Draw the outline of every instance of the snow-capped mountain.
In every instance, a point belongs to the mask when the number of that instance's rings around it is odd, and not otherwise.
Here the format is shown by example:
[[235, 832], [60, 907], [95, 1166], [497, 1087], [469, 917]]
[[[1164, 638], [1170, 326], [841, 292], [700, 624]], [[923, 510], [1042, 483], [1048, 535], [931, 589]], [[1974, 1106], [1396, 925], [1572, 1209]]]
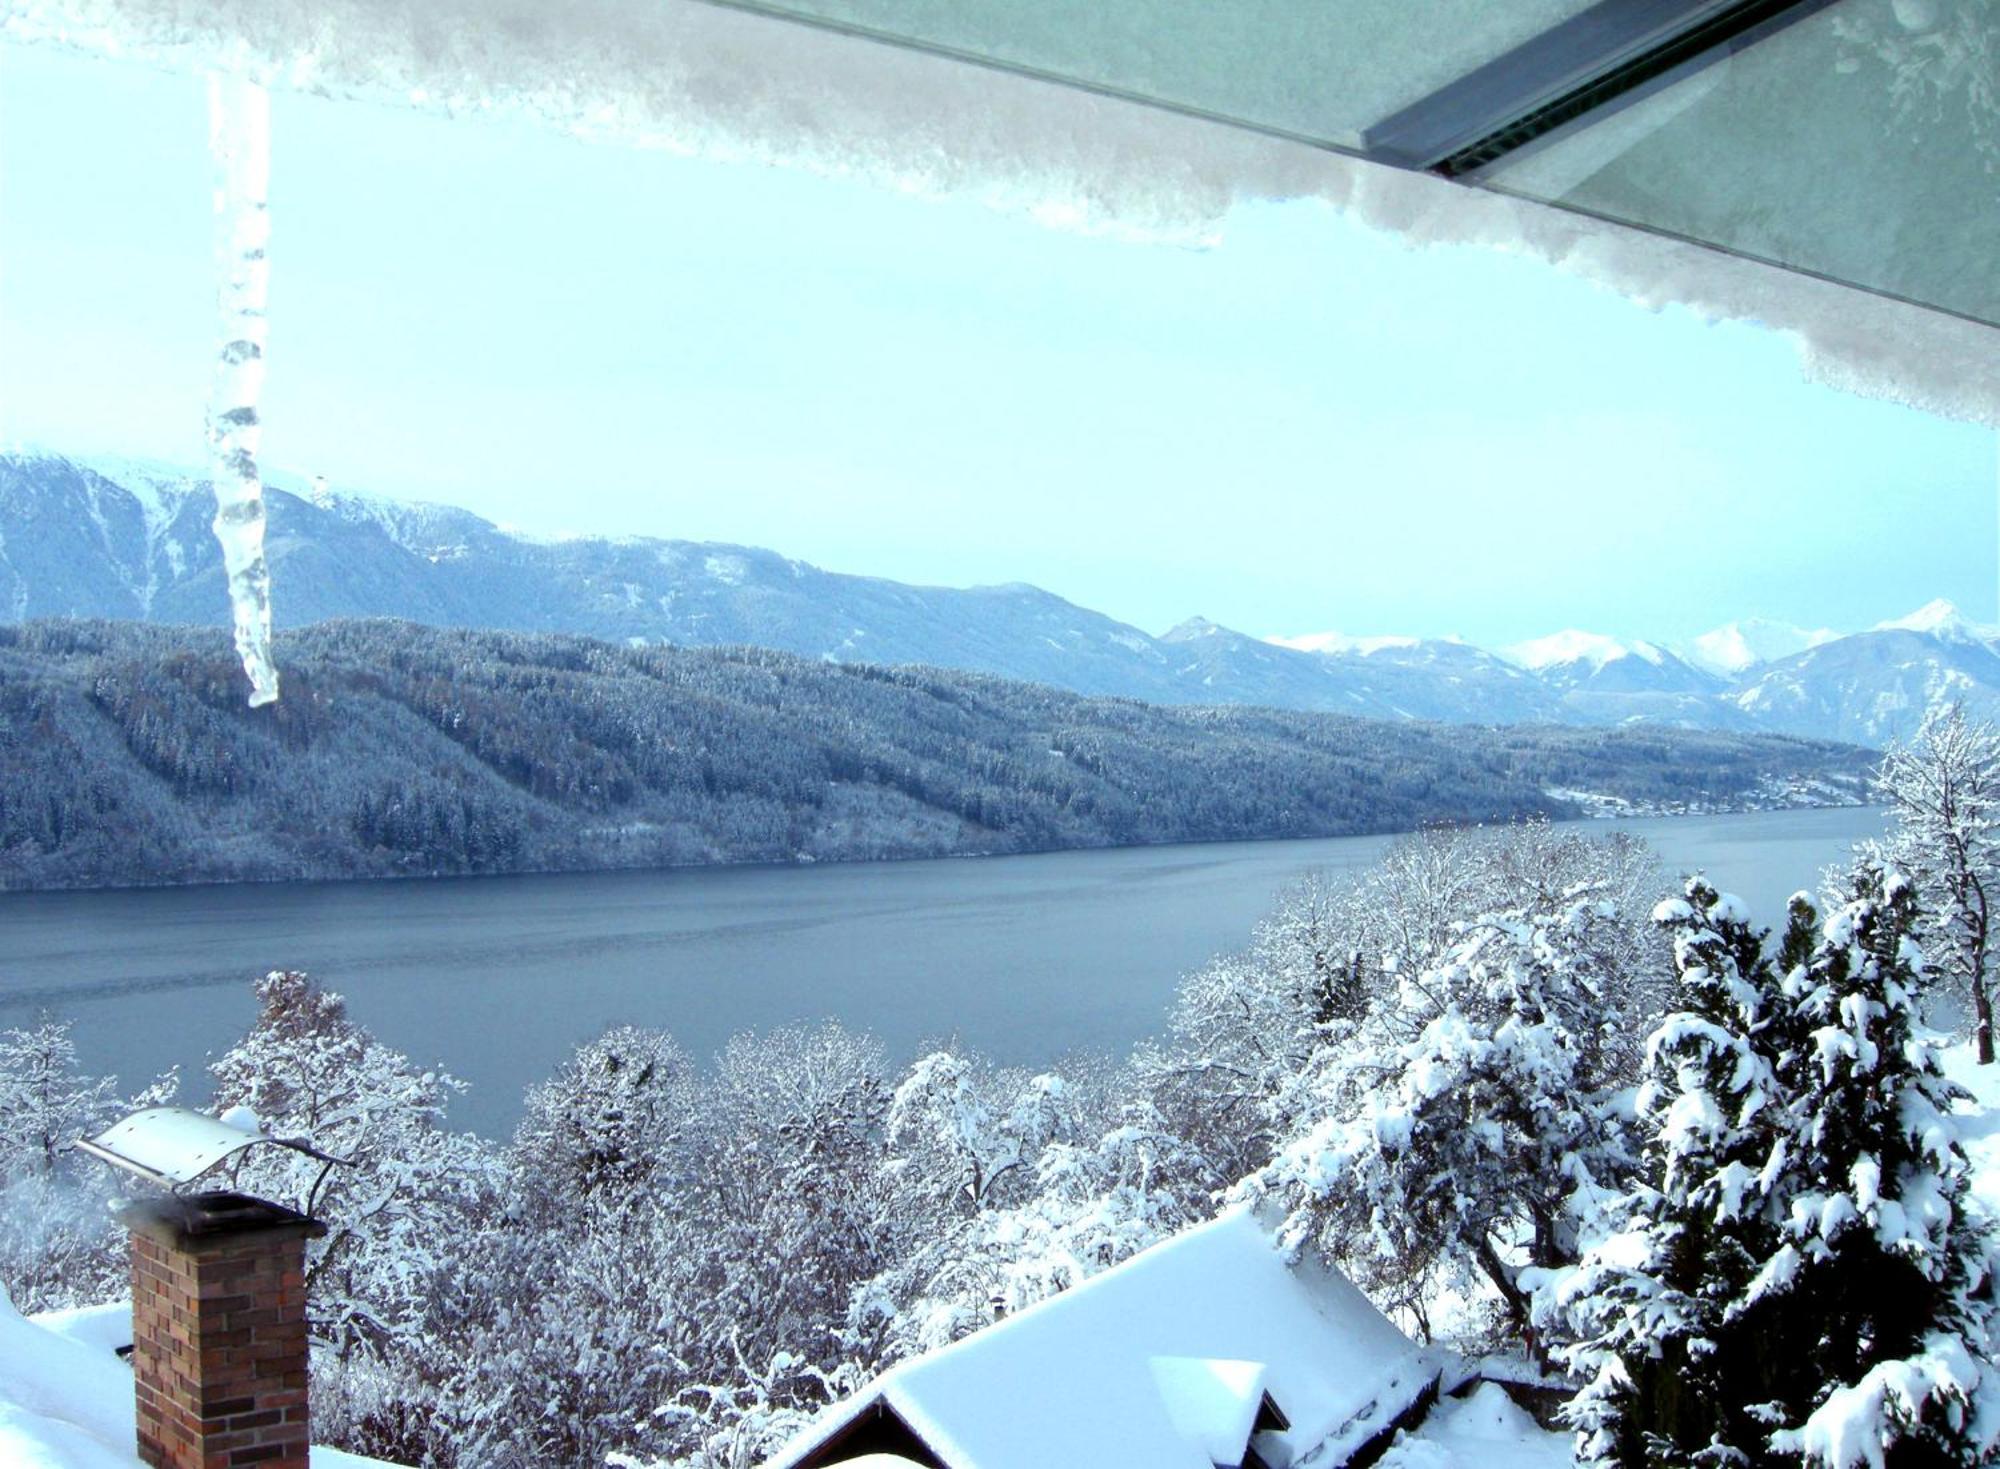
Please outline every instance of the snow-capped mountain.
[[1990, 645], [2000, 640], [2000, 628], [1975, 623], [1965, 617], [1952, 602], [1936, 598], [1908, 615], [1876, 624], [1872, 632], [1913, 632], [1954, 643]]
[[[1158, 641], [1170, 651], [1178, 677], [1198, 679], [1218, 703], [1261, 702], [1375, 718], [1413, 718], [1458, 723], [1562, 722], [1557, 698], [1536, 680], [1487, 652], [1457, 640], [1396, 637], [1345, 639], [1332, 635], [1282, 641], [1258, 639], [1195, 617], [1167, 632]], [[1239, 698], [1236, 691], [1255, 687], [1277, 697]]]
[[[1767, 729], [1877, 743], [1912, 731], [1928, 704], [1949, 698], [2000, 711], [2000, 632], [1972, 623], [1944, 602], [1851, 637], [1754, 620], [1727, 624], [1693, 641], [1686, 656], [1659, 643], [1570, 629], [1492, 652], [1456, 639], [1315, 634], [1266, 640], [1195, 618], [1158, 637], [1029, 585], [942, 589], [831, 572], [755, 547], [642, 538], [534, 540], [453, 507], [389, 502], [279, 476], [269, 489], [269, 548], [281, 629], [338, 617], [391, 616], [442, 626], [588, 634], [614, 641], [757, 645], [836, 662], [923, 663], [1159, 703], [1252, 705], [1460, 723], [1663, 724], [1698, 728]], [[76, 616], [217, 625], [229, 620], [205, 482], [171, 465], [0, 453], [0, 621]]]
[[1335, 632], [1322, 632], [1291, 637], [1273, 637], [1265, 640], [1275, 645], [1308, 652], [1342, 654], [1353, 653], [1367, 656], [1390, 648], [1405, 649], [1415, 646], [1420, 640], [1412, 637], [1394, 635], [1370, 637], [1354, 637]]
[[1829, 629], [1807, 629], [1788, 623], [1758, 618], [1750, 618], [1728, 623], [1695, 637], [1681, 653], [1688, 662], [1720, 677], [1731, 678], [1758, 664], [1778, 660], [1837, 639], [1841, 634]]
[[1647, 643], [1626, 644], [1610, 637], [1577, 629], [1566, 629], [1543, 637], [1512, 645], [1501, 650], [1504, 656], [1523, 667], [1539, 672], [1550, 670], [1599, 670], [1608, 664], [1635, 657], [1658, 662], [1659, 651]]
[[1652, 722], [1691, 727], [1733, 727], [1740, 722], [1730, 711], [1718, 709], [1713, 698], [1726, 686], [1723, 681], [1693, 666], [1659, 644], [1642, 640], [1625, 641], [1575, 628], [1505, 648], [1505, 657], [1529, 671], [1561, 697], [1565, 722], [1598, 723]]
[[1626, 642], [1598, 634], [1571, 629], [1503, 649], [1504, 655], [1557, 689], [1613, 693], [1711, 693], [1721, 684], [1658, 644], [1640, 640]]
[[1727, 697], [1756, 727], [1878, 745], [1911, 732], [1930, 706], [1958, 701], [1979, 718], [2000, 718], [2000, 649], [1991, 634], [1964, 619], [1947, 603], [1934, 603], [1914, 614], [1749, 670]]

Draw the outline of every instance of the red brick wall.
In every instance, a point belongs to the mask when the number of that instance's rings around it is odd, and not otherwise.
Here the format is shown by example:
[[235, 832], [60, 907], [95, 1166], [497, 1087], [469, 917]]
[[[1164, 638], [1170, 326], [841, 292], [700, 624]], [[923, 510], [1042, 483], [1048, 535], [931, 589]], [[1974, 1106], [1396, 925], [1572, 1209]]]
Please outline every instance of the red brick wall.
[[208, 1235], [188, 1234], [170, 1218], [127, 1219], [132, 1228], [133, 1344], [139, 1458], [159, 1469], [308, 1469], [307, 1352], [303, 1276], [304, 1240], [311, 1227], [301, 1222]]

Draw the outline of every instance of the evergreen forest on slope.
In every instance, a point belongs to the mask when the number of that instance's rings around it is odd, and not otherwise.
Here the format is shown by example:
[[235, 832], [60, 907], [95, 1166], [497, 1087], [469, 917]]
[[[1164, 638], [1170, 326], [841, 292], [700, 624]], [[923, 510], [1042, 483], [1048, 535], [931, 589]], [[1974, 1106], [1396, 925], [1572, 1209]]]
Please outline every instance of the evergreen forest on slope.
[[1860, 798], [1874, 756], [1854, 747], [1782, 736], [1675, 730], [1449, 726], [1246, 708], [1161, 707], [955, 671], [815, 662], [759, 648], [631, 648], [577, 636], [438, 629], [395, 621], [333, 621], [280, 636], [284, 699], [251, 711], [227, 636], [215, 630], [89, 621], [44, 621], [0, 628], [0, 885], [11, 888], [593, 869], [729, 862], [874, 859], [1251, 838], [1322, 837], [1580, 814], [1573, 791], [1656, 809], [1725, 809]]

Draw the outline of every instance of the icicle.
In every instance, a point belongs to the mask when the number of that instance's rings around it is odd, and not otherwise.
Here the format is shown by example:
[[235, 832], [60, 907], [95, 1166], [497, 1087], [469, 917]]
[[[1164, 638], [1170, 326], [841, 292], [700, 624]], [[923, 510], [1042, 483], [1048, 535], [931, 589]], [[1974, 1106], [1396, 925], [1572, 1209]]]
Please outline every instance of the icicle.
[[265, 511], [256, 455], [260, 437], [258, 402], [262, 386], [267, 332], [268, 261], [269, 93], [263, 85], [240, 76], [215, 73], [209, 78], [210, 144], [216, 167], [215, 242], [220, 321], [219, 348], [206, 425], [217, 509], [212, 528], [221, 546], [233, 612], [236, 647], [251, 683], [250, 706], [263, 706], [278, 699], [278, 674], [271, 655], [270, 579], [264, 551]]

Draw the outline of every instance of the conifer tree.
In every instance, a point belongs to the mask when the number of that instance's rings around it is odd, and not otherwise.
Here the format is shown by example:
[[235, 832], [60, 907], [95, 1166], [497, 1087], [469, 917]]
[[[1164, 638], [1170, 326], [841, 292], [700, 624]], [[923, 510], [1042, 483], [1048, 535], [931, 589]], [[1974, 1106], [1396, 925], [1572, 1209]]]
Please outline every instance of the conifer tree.
[[1952, 1110], [1955, 1094], [1916, 1015], [1922, 959], [1910, 935], [1918, 917], [1912, 884], [1865, 859], [1825, 923], [1798, 897], [1779, 954], [1800, 960], [1778, 977], [1733, 907], [1701, 885], [1659, 914], [1675, 935], [1684, 1007], [1652, 1036], [1641, 1109], [1647, 1135], [1644, 1184], [1629, 1197], [1627, 1228], [1595, 1246], [1568, 1288], [1573, 1311], [1592, 1333], [1571, 1356], [1590, 1379], [1570, 1410], [1586, 1465], [1813, 1465], [1899, 1469], [1986, 1462], [2000, 1445], [2000, 1373], [1994, 1368], [1987, 1228], [1968, 1208], [1968, 1165]]
[[[1681, 899], [1661, 903], [1653, 918], [1673, 939], [1678, 1007], [1650, 1037], [1637, 1109], [1644, 1134], [1643, 1181], [1634, 1193], [1627, 1229], [1590, 1253], [1570, 1290], [1587, 1300], [1590, 1335], [1567, 1355], [1588, 1380], [1568, 1411], [1578, 1431], [1578, 1459], [1585, 1465], [1655, 1466], [1739, 1462], [1757, 1458], [1768, 1431], [1747, 1408], [1759, 1393], [1744, 1391], [1765, 1358], [1759, 1319], [1736, 1308], [1780, 1236], [1769, 1168], [1782, 1155], [1786, 1126], [1776, 1073], [1782, 1057], [1784, 994], [1757, 931], [1738, 902], [1696, 876]], [[1791, 944], [1811, 917], [1795, 908]]]
[[1901, 874], [1864, 860], [1827, 923], [1811, 963], [1785, 976], [1796, 1041], [1780, 1073], [1792, 1110], [1785, 1239], [1752, 1284], [1751, 1299], [1778, 1298], [1798, 1323], [1782, 1334], [1789, 1377], [1774, 1408], [1774, 1449], [1841, 1469], [1853, 1464], [1920, 1466], [1986, 1462], [2000, 1441], [2000, 1369], [1994, 1365], [1987, 1229], [1968, 1209], [1969, 1165], [1952, 1112], [1955, 1095], [1916, 1011], [1922, 959], [1911, 935], [1919, 920], [1916, 888]]

